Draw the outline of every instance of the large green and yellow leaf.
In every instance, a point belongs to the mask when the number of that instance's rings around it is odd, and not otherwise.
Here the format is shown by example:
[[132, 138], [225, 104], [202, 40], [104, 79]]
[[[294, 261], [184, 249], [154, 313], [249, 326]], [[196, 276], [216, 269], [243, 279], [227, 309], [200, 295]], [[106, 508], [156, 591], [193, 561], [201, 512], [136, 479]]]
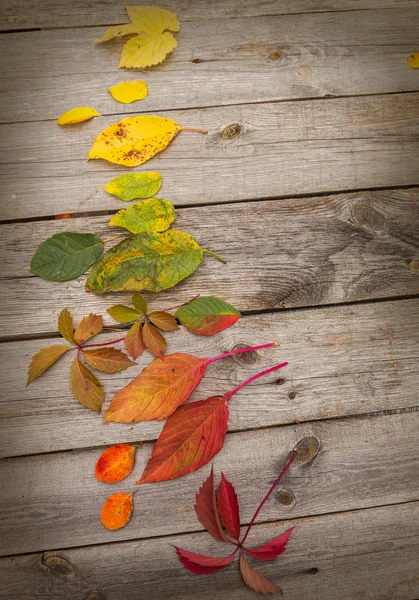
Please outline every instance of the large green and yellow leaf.
[[169, 228], [171, 224], [175, 219], [175, 213], [173, 205], [164, 199], [152, 198], [133, 205], [126, 209], [122, 209], [115, 214], [110, 221], [108, 225], [122, 227], [133, 233], [140, 233], [145, 231], [156, 232], [162, 232]]
[[121, 242], [105, 253], [92, 269], [86, 281], [86, 290], [98, 294], [113, 291], [137, 291], [146, 290], [157, 292], [172, 287], [193, 273], [202, 261], [203, 251], [195, 240], [187, 233], [175, 230], [169, 230], [161, 234], [156, 234], [149, 232], [139, 233]]
[[85, 273], [87, 269], [99, 259], [103, 252], [103, 243], [101, 239], [95, 235], [91, 234], [68, 232], [64, 232], [55, 234], [43, 242], [33, 256], [30, 267], [30, 272], [46, 280], [59, 281], [67, 281], [75, 279]]
[[34, 379], [38, 377], [55, 362], [65, 353], [69, 350], [71, 350], [71, 346], [61, 345], [55, 345], [41, 349], [38, 353], [33, 356], [28, 369], [28, 374], [27, 385], [33, 381]]
[[162, 178], [159, 172], [144, 172], [140, 173], [128, 173], [115, 178], [108, 183], [104, 188], [108, 193], [116, 196], [120, 199], [127, 202], [137, 199], [144, 199], [149, 198], [158, 192], [162, 184]]
[[104, 399], [104, 392], [100, 383], [93, 373], [79, 361], [78, 357], [76, 357], [73, 362], [70, 372], [70, 388], [74, 396], [81, 404], [90, 409], [100, 412]]

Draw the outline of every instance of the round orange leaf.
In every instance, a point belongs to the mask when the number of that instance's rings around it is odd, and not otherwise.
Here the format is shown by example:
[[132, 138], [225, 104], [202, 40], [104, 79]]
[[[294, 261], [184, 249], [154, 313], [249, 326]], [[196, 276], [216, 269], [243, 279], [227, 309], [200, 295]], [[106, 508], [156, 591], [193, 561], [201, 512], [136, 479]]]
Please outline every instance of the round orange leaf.
[[106, 528], [110, 530], [116, 530], [125, 526], [129, 521], [131, 517], [133, 502], [133, 498], [132, 494], [124, 493], [115, 493], [107, 498], [102, 508], [101, 515], [101, 521]]
[[127, 444], [118, 444], [106, 449], [100, 457], [96, 465], [95, 472], [97, 478], [101, 481], [108, 483], [118, 482], [125, 478], [132, 470], [134, 463], [135, 447]]

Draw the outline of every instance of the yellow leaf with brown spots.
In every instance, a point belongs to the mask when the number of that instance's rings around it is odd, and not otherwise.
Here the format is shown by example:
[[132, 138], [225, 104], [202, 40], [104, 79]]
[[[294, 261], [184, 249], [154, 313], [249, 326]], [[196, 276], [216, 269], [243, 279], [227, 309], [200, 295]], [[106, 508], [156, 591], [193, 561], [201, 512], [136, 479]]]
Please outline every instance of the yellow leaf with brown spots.
[[182, 130], [198, 131], [202, 133], [208, 133], [208, 131], [180, 126], [172, 119], [148, 115], [124, 118], [108, 127], [98, 135], [88, 155], [88, 160], [95, 159], [104, 159], [112, 163], [125, 165], [131, 167], [138, 166], [146, 162], [156, 154], [165, 149], [176, 135]]
[[70, 110], [64, 113], [58, 118], [57, 123], [59, 125], [66, 125], [73, 124], [85, 121], [90, 119], [96, 116], [101, 116], [96, 110], [90, 107], [78, 107]]

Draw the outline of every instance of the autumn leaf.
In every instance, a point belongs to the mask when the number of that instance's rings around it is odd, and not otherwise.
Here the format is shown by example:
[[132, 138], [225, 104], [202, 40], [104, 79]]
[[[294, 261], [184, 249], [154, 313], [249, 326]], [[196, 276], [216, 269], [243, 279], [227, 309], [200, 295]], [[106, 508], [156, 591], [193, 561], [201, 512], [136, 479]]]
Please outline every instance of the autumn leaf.
[[243, 548], [250, 556], [259, 560], [273, 560], [275, 559], [286, 550], [286, 545], [292, 532], [295, 527], [291, 527], [282, 534], [276, 538], [267, 543], [255, 548]]
[[57, 121], [57, 124], [62, 126], [65, 125], [74, 124], [85, 121], [97, 116], [101, 116], [96, 110], [90, 107], [78, 107], [70, 110], [62, 114]]
[[203, 484], [196, 495], [195, 511], [200, 522], [214, 538], [220, 541], [225, 541], [228, 539], [223, 530], [217, 506], [214, 483], [214, 478], [213, 469], [211, 469], [210, 475]]
[[202, 133], [208, 133], [207, 131], [181, 126], [171, 119], [157, 116], [145, 115], [134, 117], [127, 117], [109, 126], [97, 136], [88, 156], [88, 160], [95, 159], [104, 159], [110, 162], [131, 167], [140, 165], [146, 162], [156, 154], [165, 149], [175, 136], [182, 130], [198, 131]]
[[84, 317], [77, 327], [74, 333], [74, 339], [76, 344], [80, 345], [87, 341], [87, 340], [101, 332], [103, 328], [103, 321], [102, 316], [90, 313], [87, 317]]
[[162, 184], [162, 176], [157, 172], [143, 172], [141, 173], [128, 173], [115, 178], [108, 183], [104, 188], [107, 193], [114, 195], [126, 202], [136, 199], [145, 199], [149, 198], [158, 192]]
[[157, 327], [164, 331], [174, 331], [179, 329], [177, 322], [175, 317], [169, 313], [164, 311], [153, 311], [147, 315], [151, 322]]
[[128, 208], [118, 211], [110, 220], [109, 225], [122, 227], [135, 234], [148, 231], [151, 232], [162, 232], [168, 229], [175, 218], [175, 213], [173, 205], [164, 199], [152, 198], [133, 205]]
[[266, 595], [270, 593], [274, 594], [275, 593], [282, 590], [277, 586], [275, 585], [259, 573], [252, 568], [248, 563], [244, 557], [242, 552], [240, 555], [240, 569], [243, 579], [248, 586], [256, 592]]
[[70, 372], [70, 388], [75, 398], [83, 405], [100, 413], [104, 398], [104, 391], [99, 381], [89, 369], [79, 361], [78, 357], [76, 357], [72, 365]]
[[64, 232], [55, 234], [43, 242], [32, 257], [30, 268], [30, 272], [44, 279], [63, 282], [75, 279], [86, 272], [86, 270], [100, 258], [103, 252], [103, 243], [101, 239], [95, 235], [69, 232]]
[[105, 373], [116, 373], [136, 364], [135, 362], [131, 361], [125, 353], [113, 347], [105, 347], [101, 348], [97, 348], [90, 350], [83, 350], [83, 357], [90, 366]]
[[127, 350], [130, 355], [135, 359], [143, 353], [145, 349], [145, 346], [142, 335], [142, 322], [136, 322], [128, 331], [125, 337], [124, 343]]
[[189, 234], [174, 230], [169, 230], [161, 234], [156, 234], [149, 232], [140, 233], [124, 240], [106, 252], [102, 257], [93, 267], [86, 281], [86, 290], [99, 295], [111, 291], [137, 291], [146, 290], [157, 292], [172, 287], [193, 273], [202, 261], [203, 251], [195, 240]]
[[407, 60], [409, 65], [412, 69], [419, 69], [419, 52], [415, 52], [409, 56]]
[[70, 346], [64, 345], [54, 345], [42, 349], [33, 356], [28, 371], [27, 385], [40, 375], [60, 358], [63, 354], [72, 349]]
[[229, 556], [221, 558], [215, 558], [197, 554], [184, 550], [176, 546], [174, 546], [181, 562], [185, 568], [197, 574], [208, 574], [222, 570], [228, 566], [234, 559], [237, 549]]
[[130, 81], [118, 84], [111, 87], [108, 91], [110, 92], [114, 99], [121, 103], [127, 104], [144, 99], [148, 93], [148, 88], [146, 82], [141, 80], [136, 81]]
[[217, 495], [217, 504], [219, 513], [221, 520], [227, 531], [233, 539], [238, 540], [240, 536], [240, 515], [237, 497], [234, 487], [226, 478], [222, 472], [221, 474], [221, 482], [218, 488]]
[[65, 307], [60, 313], [58, 319], [58, 328], [60, 335], [70, 343], [74, 345], [74, 329], [73, 320], [69, 310]]
[[150, 352], [157, 357], [163, 359], [165, 351], [167, 346], [167, 342], [161, 333], [150, 323], [146, 322], [143, 326], [142, 334], [144, 343]]
[[147, 304], [144, 298], [140, 293], [137, 292], [133, 294], [132, 299], [132, 303], [135, 308], [135, 309], [144, 314], [148, 313], [147, 312]]
[[103, 482], [110, 483], [118, 482], [122, 480], [130, 474], [134, 465], [135, 447], [127, 444], [117, 444], [105, 450], [101, 455], [96, 465], [95, 472], [97, 479]]
[[104, 526], [110, 530], [116, 530], [125, 526], [129, 521], [131, 517], [133, 503], [132, 500], [132, 494], [124, 493], [116, 493], [108, 497], [103, 506], [101, 512], [101, 520]]
[[141, 317], [141, 313], [134, 309], [128, 306], [117, 304], [107, 309], [108, 314], [116, 321], [123, 324], [132, 322], [136, 320]]
[[201, 296], [182, 306], [176, 311], [175, 316], [180, 322], [192, 332], [201, 335], [212, 335], [236, 323], [241, 316], [239, 311], [230, 304], [214, 296]]
[[158, 64], [164, 60], [168, 54], [177, 46], [177, 41], [169, 31], [178, 32], [180, 29], [180, 24], [175, 14], [165, 9], [149, 6], [125, 6], [132, 23], [112, 27], [106, 30], [102, 37], [95, 41], [98, 43], [107, 41], [116, 37], [120, 37], [131, 34], [140, 34], [128, 41], [122, 50], [119, 68], [125, 67], [130, 68], [142, 68]]

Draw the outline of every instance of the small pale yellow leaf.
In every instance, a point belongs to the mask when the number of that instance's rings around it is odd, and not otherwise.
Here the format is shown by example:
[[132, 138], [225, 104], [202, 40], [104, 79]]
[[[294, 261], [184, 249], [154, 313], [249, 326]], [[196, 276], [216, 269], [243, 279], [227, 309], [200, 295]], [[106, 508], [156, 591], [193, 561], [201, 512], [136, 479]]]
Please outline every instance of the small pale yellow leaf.
[[410, 67], [414, 69], [419, 69], [419, 52], [415, 52], [409, 56], [407, 60]]
[[73, 124], [85, 121], [90, 119], [96, 116], [101, 116], [96, 110], [90, 107], [78, 107], [70, 110], [62, 114], [57, 121], [57, 124], [62, 125], [66, 125]]
[[139, 35], [127, 41], [123, 48], [120, 59], [119, 68], [143, 68], [152, 66], [161, 63], [166, 57], [177, 45], [177, 41], [171, 33], [167, 32], [156, 34]]
[[107, 29], [103, 35], [99, 38], [95, 40], [95, 43], [99, 43], [108, 41], [115, 38], [122, 37], [126, 35], [134, 34], [138, 33], [138, 28], [136, 24], [132, 23], [114, 26]]
[[112, 86], [109, 90], [114, 99], [121, 103], [127, 104], [131, 103], [135, 101], [141, 100], [146, 97], [148, 93], [148, 89], [147, 85], [145, 81], [137, 80], [139, 81], [130, 81], [122, 83]]

